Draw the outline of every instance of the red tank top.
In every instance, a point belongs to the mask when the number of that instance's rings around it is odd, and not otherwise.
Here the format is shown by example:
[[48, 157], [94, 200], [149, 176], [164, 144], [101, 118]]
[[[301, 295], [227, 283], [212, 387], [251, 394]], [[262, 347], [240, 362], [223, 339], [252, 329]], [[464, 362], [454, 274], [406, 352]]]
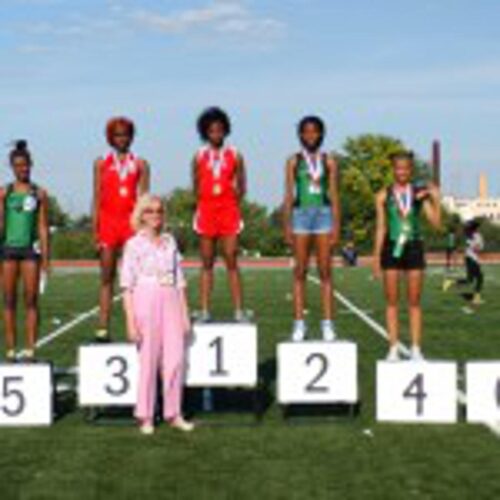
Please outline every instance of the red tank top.
[[135, 206], [137, 199], [138, 186], [141, 174], [139, 158], [130, 152], [123, 161], [120, 161], [115, 153], [111, 152], [104, 159], [100, 165], [100, 211], [106, 215], [120, 217], [129, 217]]
[[199, 150], [196, 157], [199, 198], [199, 202], [237, 202], [238, 200], [235, 184], [238, 161], [238, 155], [237, 150], [233, 147], [224, 147], [219, 150], [215, 150], [209, 146], [205, 146]]

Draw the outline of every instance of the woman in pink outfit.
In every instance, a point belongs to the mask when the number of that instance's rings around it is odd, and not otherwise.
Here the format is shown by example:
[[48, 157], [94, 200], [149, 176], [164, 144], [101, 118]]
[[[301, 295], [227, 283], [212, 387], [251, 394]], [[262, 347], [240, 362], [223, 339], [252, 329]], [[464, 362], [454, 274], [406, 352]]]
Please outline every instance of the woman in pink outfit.
[[156, 385], [159, 372], [163, 381], [164, 411], [164, 418], [171, 426], [184, 431], [191, 431], [194, 425], [186, 421], [181, 414], [186, 336], [190, 330], [190, 324], [186, 294], [186, 284], [180, 264], [181, 259], [174, 236], [163, 231], [165, 221], [164, 208], [161, 199], [157, 196], [147, 194], [140, 197], [132, 217], [132, 225], [137, 233], [126, 243], [121, 270], [121, 286], [124, 291], [124, 305], [126, 317], [128, 339], [137, 344], [139, 351], [139, 380], [138, 397], [135, 414], [143, 434], [150, 434], [154, 433], [153, 416], [156, 394]]

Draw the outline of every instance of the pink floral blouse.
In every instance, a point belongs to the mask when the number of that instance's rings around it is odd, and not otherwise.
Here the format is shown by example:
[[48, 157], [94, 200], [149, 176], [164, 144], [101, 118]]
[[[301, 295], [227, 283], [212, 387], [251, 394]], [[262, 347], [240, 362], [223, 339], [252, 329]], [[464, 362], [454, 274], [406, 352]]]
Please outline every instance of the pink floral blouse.
[[124, 289], [132, 289], [142, 283], [157, 283], [161, 285], [182, 288], [186, 286], [185, 278], [181, 266], [182, 258], [180, 254], [174, 237], [168, 233], [162, 234], [159, 242], [154, 242], [143, 232], [139, 232], [126, 243], [120, 273], [120, 286]]

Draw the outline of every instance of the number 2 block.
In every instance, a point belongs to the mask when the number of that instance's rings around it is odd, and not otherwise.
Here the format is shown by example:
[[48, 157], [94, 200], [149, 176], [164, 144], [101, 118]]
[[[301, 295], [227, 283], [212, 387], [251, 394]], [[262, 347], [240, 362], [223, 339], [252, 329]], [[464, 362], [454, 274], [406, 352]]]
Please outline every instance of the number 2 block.
[[105, 345], [95, 345], [83, 346], [79, 348], [79, 406], [130, 406], [135, 405], [137, 397], [138, 375], [138, 357], [137, 348], [131, 344], [109, 344]]
[[453, 423], [457, 422], [457, 365], [453, 362], [408, 362], [394, 362], [378, 361], [377, 366], [377, 389], [376, 393], [377, 415], [377, 420], [386, 422]]
[[346, 403], [355, 404], [358, 400], [357, 365], [357, 345], [351, 342], [323, 342], [308, 341], [299, 343], [285, 342], [278, 345], [278, 402], [283, 405], [294, 404], [323, 404]]
[[186, 385], [193, 387], [255, 387], [257, 383], [257, 326], [252, 324], [215, 323], [213, 324], [198, 324], [194, 326], [193, 338], [188, 351]]

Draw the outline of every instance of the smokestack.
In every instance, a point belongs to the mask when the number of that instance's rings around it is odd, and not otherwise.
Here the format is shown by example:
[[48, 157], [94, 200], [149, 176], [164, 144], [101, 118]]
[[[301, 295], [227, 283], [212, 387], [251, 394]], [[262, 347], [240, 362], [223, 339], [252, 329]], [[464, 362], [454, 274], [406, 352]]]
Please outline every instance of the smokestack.
[[441, 187], [441, 146], [439, 140], [434, 140], [432, 144], [432, 158], [431, 162], [433, 177], [433, 179], [437, 186]]

